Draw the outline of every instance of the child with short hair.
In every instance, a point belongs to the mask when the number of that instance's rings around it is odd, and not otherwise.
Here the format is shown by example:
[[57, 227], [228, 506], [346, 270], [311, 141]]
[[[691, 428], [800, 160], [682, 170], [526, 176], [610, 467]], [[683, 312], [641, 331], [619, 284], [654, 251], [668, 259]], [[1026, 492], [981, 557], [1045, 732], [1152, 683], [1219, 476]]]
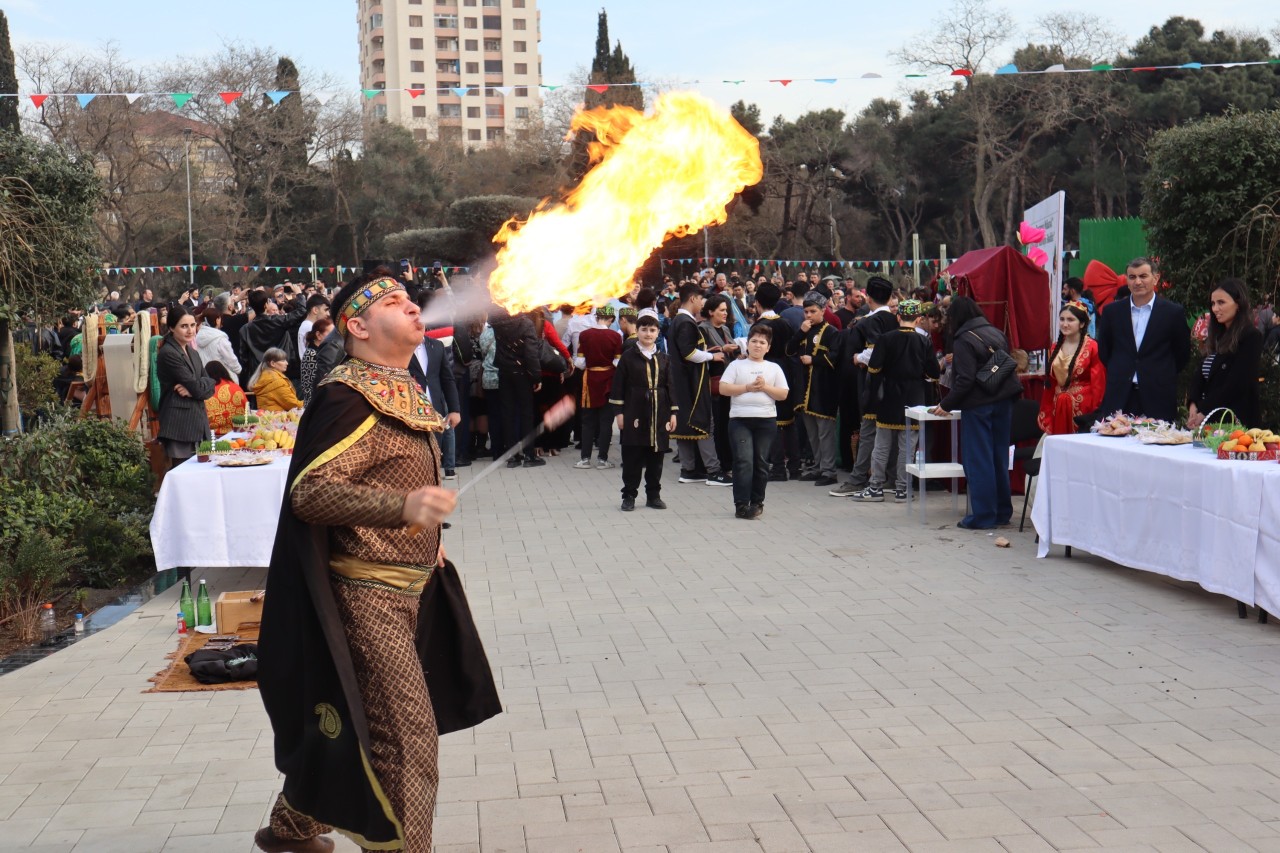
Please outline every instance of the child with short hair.
[[773, 329], [770, 324], [762, 322], [750, 327], [747, 344], [747, 357], [731, 362], [720, 379], [719, 393], [731, 398], [728, 421], [728, 434], [733, 457], [733, 495], [737, 519], [756, 519], [762, 514], [766, 488], [770, 472], [770, 454], [777, 432], [777, 402], [787, 398], [789, 390], [785, 375], [780, 365], [764, 359], [772, 343]]
[[805, 370], [802, 397], [795, 408], [805, 429], [814, 459], [811, 469], [801, 472], [800, 480], [813, 482], [816, 487], [836, 484], [836, 421], [838, 402], [835, 351], [837, 340], [837, 330], [824, 319], [825, 297], [814, 291], [804, 296], [803, 309], [805, 319], [788, 344], [786, 352], [791, 356], [798, 356]]
[[896, 442], [898, 450], [894, 502], [905, 502], [908, 488], [906, 465], [914, 456], [919, 425], [905, 422], [905, 407], [929, 403], [928, 382], [937, 382], [940, 372], [930, 339], [919, 326], [927, 321], [927, 306], [916, 300], [907, 299], [898, 305], [899, 330], [881, 335], [871, 354], [869, 364], [870, 398], [873, 402], [876, 426], [868, 487], [850, 496], [857, 502], [884, 502], [883, 489], [891, 446]]
[[663, 459], [670, 448], [670, 433], [675, 429], [677, 408], [673, 401], [667, 356], [657, 350], [660, 323], [657, 317], [644, 313], [636, 319], [636, 345], [624, 350], [618, 361], [609, 402], [616, 414], [622, 460], [622, 511], [634, 511], [642, 474], [645, 482], [646, 506], [655, 509], [667, 509], [660, 496]]

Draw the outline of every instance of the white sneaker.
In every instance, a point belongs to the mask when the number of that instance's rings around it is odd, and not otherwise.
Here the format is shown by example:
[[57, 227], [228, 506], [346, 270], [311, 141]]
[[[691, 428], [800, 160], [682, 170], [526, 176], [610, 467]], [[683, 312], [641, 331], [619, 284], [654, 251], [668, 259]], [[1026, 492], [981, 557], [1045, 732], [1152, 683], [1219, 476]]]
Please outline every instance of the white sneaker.
[[605, 460], [599, 460], [595, 466], [597, 470], [606, 470], [616, 468], [615, 464], [609, 461]]
[[577, 469], [590, 469], [592, 466], [590, 459], [580, 459], [573, 467]]

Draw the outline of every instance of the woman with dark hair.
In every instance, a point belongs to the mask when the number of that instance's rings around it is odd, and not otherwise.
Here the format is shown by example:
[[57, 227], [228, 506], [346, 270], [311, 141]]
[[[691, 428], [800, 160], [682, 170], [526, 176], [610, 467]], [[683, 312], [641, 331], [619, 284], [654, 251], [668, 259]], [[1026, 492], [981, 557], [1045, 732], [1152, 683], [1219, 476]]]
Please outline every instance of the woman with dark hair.
[[1059, 335], [1050, 357], [1049, 377], [1044, 390], [1037, 424], [1048, 435], [1072, 434], [1077, 431], [1075, 418], [1093, 413], [1099, 406], [1105, 391], [1106, 371], [1098, 356], [1097, 342], [1087, 333], [1090, 316], [1087, 306], [1081, 302], [1069, 302], [1063, 306], [1059, 316]]
[[[541, 309], [535, 309], [529, 313], [540, 354], [544, 352], [543, 342], [547, 343], [562, 358], [564, 365], [564, 371], [549, 370], [546, 365], [542, 365], [541, 381], [534, 395], [535, 405], [540, 416], [567, 394], [565, 381], [573, 371], [571, 355], [557, 334], [552, 323]], [[555, 429], [544, 432], [538, 439], [535, 446], [536, 458], [544, 455], [555, 456], [570, 443], [570, 424], [566, 423]]]
[[300, 373], [301, 397], [304, 405], [309, 402], [316, 383], [318, 349], [329, 333], [333, 326], [333, 321], [326, 317], [322, 317], [315, 321], [309, 331], [305, 333], [304, 341], [306, 350], [302, 358]]
[[726, 466], [730, 465], [733, 456], [727, 427], [731, 402], [730, 397], [721, 395], [718, 389], [719, 383], [729, 363], [733, 362], [738, 354], [738, 347], [733, 338], [733, 327], [730, 322], [730, 298], [722, 294], [714, 294], [706, 299], [701, 313], [703, 320], [698, 324], [705, 338], [708, 352], [723, 352], [724, 362], [709, 362], [710, 388], [712, 396], [712, 435], [718, 457]]
[[1245, 426], [1260, 426], [1257, 422], [1260, 415], [1259, 382], [1263, 336], [1253, 323], [1247, 286], [1240, 279], [1228, 278], [1221, 281], [1211, 293], [1211, 312], [1207, 341], [1207, 351], [1200, 368], [1193, 374], [1190, 387], [1188, 426], [1194, 428], [1200, 426], [1211, 411], [1221, 407], [1229, 408]]
[[956, 526], [967, 529], [989, 529], [1009, 523], [1013, 512], [1008, 465], [1013, 399], [1021, 394], [1021, 384], [1014, 371], [1007, 374], [1004, 382], [996, 389], [988, 389], [978, 382], [978, 371], [996, 351], [1008, 354], [1009, 347], [1005, 336], [989, 323], [978, 304], [969, 297], [955, 296], [947, 311], [947, 346], [953, 356], [951, 386], [948, 394], [932, 412], [944, 416], [955, 410], [961, 410], [961, 452], [969, 499], [969, 513]]
[[216, 361], [221, 363], [230, 374], [233, 382], [238, 380], [241, 369], [241, 365], [235, 353], [227, 334], [221, 330], [223, 314], [213, 302], [209, 302], [196, 312], [200, 324], [195, 342], [195, 347], [206, 367]]
[[198, 443], [209, 438], [210, 426], [204, 402], [214, 393], [215, 383], [208, 375], [194, 346], [197, 329], [196, 319], [183, 305], [170, 305], [167, 313], [169, 329], [157, 351], [156, 370], [160, 391], [158, 437], [173, 468], [194, 454]]
[[221, 435], [233, 430], [232, 418], [237, 414], [243, 414], [246, 408], [246, 396], [242, 388], [238, 385], [228, 369], [222, 362], [215, 360], [205, 364], [205, 371], [215, 383], [213, 394], [204, 402], [211, 430]]

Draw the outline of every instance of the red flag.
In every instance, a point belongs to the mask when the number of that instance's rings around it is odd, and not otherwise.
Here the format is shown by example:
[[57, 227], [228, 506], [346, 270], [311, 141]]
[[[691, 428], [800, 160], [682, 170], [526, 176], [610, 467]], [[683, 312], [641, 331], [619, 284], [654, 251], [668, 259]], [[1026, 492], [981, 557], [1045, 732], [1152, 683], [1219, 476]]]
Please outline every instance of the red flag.
[[410, 95], [411, 99], [415, 99], [423, 94], [426, 91], [423, 89], [411, 89], [406, 90]]
[[793, 80], [789, 79], [776, 79], [769, 82], [777, 82], [784, 86], [784, 87], [788, 85]]
[[951, 76], [968, 77], [972, 77], [973, 73], [971, 70], [962, 68], [953, 71]]
[[35, 107], [40, 108], [48, 97], [48, 95], [42, 94], [34, 94], [29, 96]]
[[225, 105], [229, 105], [242, 96], [243, 92], [237, 91], [228, 91], [226, 92], [220, 92], [219, 94]]
[[586, 87], [587, 88], [598, 93], [603, 93], [609, 88], [609, 84], [591, 84]]

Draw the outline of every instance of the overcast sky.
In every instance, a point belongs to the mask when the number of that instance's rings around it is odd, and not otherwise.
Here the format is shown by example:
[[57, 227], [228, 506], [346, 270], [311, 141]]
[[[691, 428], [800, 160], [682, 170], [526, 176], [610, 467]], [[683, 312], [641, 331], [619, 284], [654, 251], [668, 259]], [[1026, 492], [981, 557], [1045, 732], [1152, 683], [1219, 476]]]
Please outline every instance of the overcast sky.
[[[766, 123], [778, 113], [793, 118], [809, 110], [833, 107], [854, 113], [874, 97], [903, 97], [905, 70], [894, 65], [887, 54], [925, 30], [953, 4], [947, 0], [897, 0], [891, 3], [818, 0], [786, 4], [731, 0], [651, 0], [607, 3], [602, 0], [540, 0], [544, 83], [559, 84], [593, 56], [597, 13], [602, 5], [609, 11], [611, 39], [620, 41], [642, 77], [669, 86], [680, 81], [726, 105], [740, 98], [760, 104]], [[358, 88], [356, 0], [226, 0], [200, 4], [131, 0], [0, 0], [9, 19], [16, 49], [29, 40], [92, 48], [112, 39], [127, 58], [143, 64], [214, 51], [225, 41], [253, 43], [290, 56], [304, 68], [325, 72], [352, 92]], [[1042, 12], [1082, 12], [1100, 15], [1129, 43], [1175, 14], [1197, 18], [1208, 28], [1272, 33], [1280, 22], [1277, 0], [1124, 0], [1082, 0], [1045, 4], [1025, 1], [1005, 4], [1025, 33]], [[784, 88], [770, 79], [856, 77], [868, 71], [885, 74], [885, 80], [851, 80], [828, 84], [796, 82]], [[723, 84], [725, 79], [749, 81], [738, 85]]]

